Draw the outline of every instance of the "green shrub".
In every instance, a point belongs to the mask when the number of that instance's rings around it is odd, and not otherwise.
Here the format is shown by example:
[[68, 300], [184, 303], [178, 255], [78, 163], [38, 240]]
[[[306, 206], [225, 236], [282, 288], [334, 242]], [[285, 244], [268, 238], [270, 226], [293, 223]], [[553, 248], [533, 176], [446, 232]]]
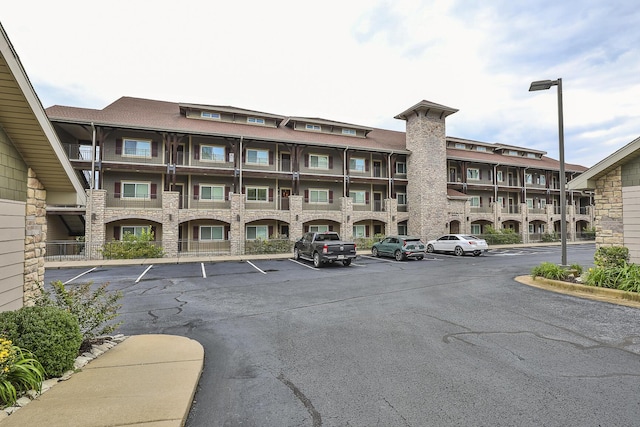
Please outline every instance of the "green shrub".
[[569, 269], [576, 272], [576, 276], [581, 276], [583, 272], [583, 268], [581, 265], [577, 264], [572, 264]]
[[286, 238], [280, 238], [275, 236], [270, 239], [265, 239], [247, 240], [245, 243], [245, 254], [266, 254], [287, 253], [293, 251], [293, 242]]
[[363, 237], [354, 239], [354, 240], [356, 244], [356, 249], [359, 250], [371, 249], [374, 243], [375, 243], [381, 240], [386, 236], [382, 234], [377, 234], [370, 238]]
[[557, 280], [565, 280], [568, 276], [568, 272], [566, 269], [559, 265], [547, 262], [544, 262], [539, 265], [535, 267], [531, 270], [531, 276], [534, 278], [539, 277], [543, 277], [548, 279]]
[[610, 246], [608, 247], [599, 247], [596, 251], [594, 257], [594, 264], [598, 267], [602, 267], [606, 268], [611, 267], [616, 267], [625, 265], [629, 260], [629, 252], [628, 248], [621, 246]]
[[590, 268], [587, 273], [585, 279], [585, 284], [592, 286], [615, 289], [632, 292], [640, 292], [640, 265], [634, 264], [625, 264], [625, 265], [609, 267], [600, 267]]
[[507, 229], [497, 230], [490, 226], [485, 226], [485, 232], [482, 236], [487, 242], [489, 245], [502, 244], [515, 244], [522, 243], [521, 236], [512, 229]]
[[124, 234], [122, 240], [109, 242], [104, 245], [101, 251], [103, 255], [106, 259], [128, 259], [151, 258], [160, 258], [164, 256], [163, 248], [157, 245], [154, 239], [154, 233], [143, 228], [140, 237], [130, 233]]
[[34, 357], [32, 353], [17, 346], [13, 345], [11, 341], [3, 337], [0, 337], [0, 405], [4, 407], [13, 405], [17, 399], [26, 392], [32, 389], [40, 391], [42, 382], [45, 376], [44, 368]]
[[91, 289], [92, 283], [82, 284], [72, 288], [67, 288], [61, 281], [51, 282], [51, 291], [40, 288], [40, 295], [34, 299], [35, 306], [51, 306], [60, 308], [72, 314], [77, 320], [84, 340], [90, 340], [98, 336], [106, 335], [117, 329], [122, 324], [113, 322], [118, 316], [117, 310], [122, 306], [118, 303], [122, 296], [122, 292], [118, 291], [113, 293], [107, 291], [108, 283], [103, 284], [94, 290]]
[[559, 236], [555, 233], [545, 233], [541, 235], [541, 241], [544, 242], [556, 242], [560, 240]]
[[0, 330], [18, 347], [29, 350], [42, 365], [48, 378], [61, 376], [64, 372], [73, 368], [73, 363], [78, 354], [82, 339], [77, 319], [70, 313], [56, 307], [24, 307], [14, 312], [0, 312]]

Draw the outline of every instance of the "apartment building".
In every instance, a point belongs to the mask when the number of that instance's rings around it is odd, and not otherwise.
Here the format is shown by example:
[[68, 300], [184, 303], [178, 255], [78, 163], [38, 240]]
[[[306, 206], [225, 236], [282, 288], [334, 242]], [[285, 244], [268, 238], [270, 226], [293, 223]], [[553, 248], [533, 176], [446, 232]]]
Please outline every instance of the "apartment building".
[[[288, 116], [225, 106], [178, 103], [123, 97], [101, 110], [54, 106], [46, 111], [73, 164], [87, 186], [86, 241], [93, 246], [150, 230], [169, 256], [206, 251], [242, 254], [246, 243], [258, 239], [296, 239], [306, 231], [334, 230], [347, 239], [397, 233], [419, 235], [428, 240], [448, 232], [483, 233], [487, 227], [515, 229], [527, 241], [537, 234], [559, 229], [559, 163], [541, 152], [524, 148], [445, 137], [445, 118], [458, 110], [423, 100], [395, 117], [406, 122], [406, 133], [317, 118]], [[567, 196], [571, 239], [593, 223], [590, 193], [575, 191]], [[587, 168], [566, 164], [567, 178], [582, 172]]]

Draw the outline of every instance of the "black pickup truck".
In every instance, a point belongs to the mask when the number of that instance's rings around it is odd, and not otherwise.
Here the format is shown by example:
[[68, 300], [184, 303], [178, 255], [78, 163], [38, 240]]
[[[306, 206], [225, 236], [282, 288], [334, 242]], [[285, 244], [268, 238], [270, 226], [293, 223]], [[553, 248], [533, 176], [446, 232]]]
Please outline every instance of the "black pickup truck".
[[299, 260], [300, 258], [313, 261], [314, 266], [318, 268], [327, 263], [341, 262], [345, 266], [349, 266], [356, 257], [356, 244], [352, 242], [345, 242], [341, 241], [339, 235], [335, 232], [306, 232], [302, 238], [297, 241], [294, 246], [294, 259]]

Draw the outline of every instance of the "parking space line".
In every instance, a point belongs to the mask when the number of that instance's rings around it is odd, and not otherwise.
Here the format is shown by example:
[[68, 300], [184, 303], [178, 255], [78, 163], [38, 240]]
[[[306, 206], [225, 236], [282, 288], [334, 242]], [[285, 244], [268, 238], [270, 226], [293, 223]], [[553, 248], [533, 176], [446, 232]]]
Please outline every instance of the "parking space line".
[[202, 273], [203, 278], [207, 278], [205, 268], [204, 263], [201, 263], [201, 267]]
[[259, 268], [251, 262], [249, 261], [246, 262], [249, 264], [261, 273], [266, 275], [267, 273]]
[[154, 265], [150, 265], [136, 280], [134, 283], [139, 283], [139, 282], [142, 278], [153, 266]]
[[89, 273], [95, 270], [98, 267], [94, 267], [89, 270], [82, 273], [67, 281], [63, 283], [64, 285], [68, 284], [73, 281], [83, 276], [84, 275]]
[[288, 258], [290, 259], [288, 260], [297, 264], [305, 267], [310, 269], [317, 270], [319, 270], [318, 269], [312, 266], [310, 266], [306, 264], [293, 259]]

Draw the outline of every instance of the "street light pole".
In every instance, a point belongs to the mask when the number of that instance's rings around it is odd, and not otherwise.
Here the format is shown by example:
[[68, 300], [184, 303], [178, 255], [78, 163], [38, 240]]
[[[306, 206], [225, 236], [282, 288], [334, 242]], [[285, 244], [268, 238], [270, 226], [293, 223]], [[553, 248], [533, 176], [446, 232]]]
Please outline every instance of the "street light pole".
[[548, 90], [552, 86], [557, 86], [558, 108], [559, 141], [560, 183], [561, 226], [561, 255], [562, 259], [561, 264], [567, 267], [567, 253], [566, 240], [567, 236], [566, 221], [566, 181], [565, 170], [564, 147], [563, 103], [562, 100], [562, 79], [560, 78], [554, 81], [550, 80], [536, 81], [532, 82], [529, 91]]

